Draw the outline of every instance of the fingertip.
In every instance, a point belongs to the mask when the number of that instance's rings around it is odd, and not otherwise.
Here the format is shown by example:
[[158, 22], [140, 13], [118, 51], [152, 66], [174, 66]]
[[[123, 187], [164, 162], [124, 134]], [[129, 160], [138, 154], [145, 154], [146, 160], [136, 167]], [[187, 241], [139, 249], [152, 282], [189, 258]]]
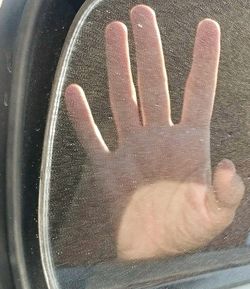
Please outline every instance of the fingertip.
[[70, 116], [71, 116], [75, 115], [78, 111], [82, 102], [84, 103], [86, 102], [86, 98], [83, 90], [82, 87], [77, 84], [71, 84], [66, 88], [65, 93], [65, 102], [67, 110]]
[[77, 84], [71, 84], [66, 88], [65, 93], [65, 97], [67, 98], [71, 98], [76, 96], [77, 95], [82, 94], [84, 93], [82, 88]]
[[106, 26], [105, 34], [106, 46], [107, 59], [109, 60], [109, 58], [114, 56], [114, 52], [119, 51], [124, 48], [127, 44], [127, 38], [128, 33], [127, 28], [125, 24], [119, 21], [114, 21], [112, 22]]
[[203, 20], [199, 22], [198, 29], [208, 30], [213, 31], [218, 33], [219, 31], [220, 33], [220, 26], [218, 22], [214, 20], [209, 18], [207, 18], [203, 19]]
[[199, 41], [198, 44], [199, 42], [202, 48], [205, 44], [205, 46], [210, 47], [214, 49], [220, 49], [220, 37], [221, 31], [220, 33], [220, 28], [219, 24], [215, 21], [211, 19], [203, 19], [199, 24], [197, 30], [197, 38], [195, 38]]
[[143, 4], [139, 4], [139, 5], [134, 6], [131, 10], [130, 14], [132, 21], [144, 20], [150, 18], [154, 18], [155, 16], [155, 12], [152, 8], [148, 6]]
[[228, 187], [231, 183], [236, 174], [236, 170], [234, 165], [233, 162], [227, 159], [223, 159], [222, 161], [218, 163], [217, 167], [215, 168], [214, 177], [214, 182], [215, 186], [220, 187]]
[[223, 159], [217, 166], [217, 169], [222, 170], [226, 170], [232, 172], [234, 174], [236, 173], [236, 169], [234, 164], [231, 160], [227, 159]]
[[222, 207], [236, 209], [239, 205], [244, 194], [245, 189], [244, 184], [240, 176], [236, 173], [236, 169], [234, 164], [231, 160], [227, 159], [223, 159], [217, 166], [215, 170], [214, 177], [214, 186], [217, 198]]
[[127, 26], [123, 23], [119, 21], [113, 21], [107, 25], [105, 31], [107, 36], [108, 35], [115, 35], [120, 32], [127, 32]]
[[144, 15], [148, 13], [149, 14], [151, 15], [156, 13], [155, 12], [150, 6], [144, 4], [141, 4], [137, 5], [132, 8], [130, 13], [132, 14], [130, 15], [144, 14]]
[[[245, 190], [245, 186], [243, 181], [241, 177], [236, 173], [232, 173], [231, 169], [229, 170], [228, 171], [228, 167], [224, 169], [222, 169], [216, 176], [215, 174], [214, 182], [215, 194], [216, 192], [217, 199], [221, 207], [234, 209], [235, 211], [239, 205], [244, 195]], [[231, 163], [230, 166], [232, 165]]]

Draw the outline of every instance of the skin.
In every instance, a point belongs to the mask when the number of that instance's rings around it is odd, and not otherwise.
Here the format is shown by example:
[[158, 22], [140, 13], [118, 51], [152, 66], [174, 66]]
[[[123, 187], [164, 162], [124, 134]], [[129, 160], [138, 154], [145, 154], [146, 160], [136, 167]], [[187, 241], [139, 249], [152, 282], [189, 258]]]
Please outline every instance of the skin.
[[174, 125], [172, 121], [167, 77], [160, 35], [154, 11], [149, 6], [137, 5], [131, 11], [131, 20], [136, 48], [138, 86], [140, 95], [136, 96], [130, 65], [127, 29], [122, 22], [112, 22], [107, 26], [105, 35], [110, 101], [118, 133], [118, 148], [114, 151], [109, 151], [94, 121], [86, 98], [82, 88], [75, 84], [70, 85], [65, 91], [65, 101], [68, 113], [82, 146], [87, 152], [94, 168], [96, 183], [103, 188], [102, 200], [108, 200], [110, 213], [110, 221], [114, 228], [117, 257], [126, 260], [170, 256], [186, 253], [206, 245], [231, 223], [244, 193], [244, 185], [232, 162], [226, 159], [219, 162], [212, 176], [210, 160], [210, 124], [216, 88], [220, 51], [220, 26], [211, 19], [202, 20], [198, 25], [193, 54], [193, 63], [186, 83], [181, 121]]

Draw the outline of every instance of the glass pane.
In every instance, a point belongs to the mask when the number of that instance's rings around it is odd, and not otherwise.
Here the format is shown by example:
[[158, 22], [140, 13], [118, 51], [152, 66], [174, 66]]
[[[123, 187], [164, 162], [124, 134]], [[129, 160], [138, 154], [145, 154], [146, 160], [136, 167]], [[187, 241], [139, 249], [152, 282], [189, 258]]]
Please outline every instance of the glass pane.
[[235, 265], [246, 264], [250, 258], [249, 250], [250, 202], [248, 195], [250, 187], [250, 151], [249, 140], [250, 124], [249, 79], [250, 63], [249, 59], [250, 33], [248, 22], [250, 7], [245, 1], [166, 1], [105, 0], [99, 1], [88, 1], [82, 6], [70, 30], [58, 68], [52, 95], [44, 148], [40, 200], [40, 235], [42, 251], [48, 282], [62, 288], [100, 288], [100, 282], [104, 288], [157, 288], [150, 285], [195, 275]]

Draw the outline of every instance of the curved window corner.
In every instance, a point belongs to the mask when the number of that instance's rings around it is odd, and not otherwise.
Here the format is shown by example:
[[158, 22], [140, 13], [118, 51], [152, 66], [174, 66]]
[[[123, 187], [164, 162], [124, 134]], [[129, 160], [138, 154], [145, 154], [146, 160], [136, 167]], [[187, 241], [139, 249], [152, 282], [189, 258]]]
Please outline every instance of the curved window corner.
[[52, 83], [62, 47], [68, 30], [81, 3], [77, 0], [68, 1], [64, 0], [9, 0], [4, 2], [0, 10], [1, 34], [0, 56], [1, 60], [0, 76], [2, 97], [0, 112], [1, 126], [0, 148], [1, 160], [0, 176], [1, 196], [1, 238], [0, 242], [1, 260], [0, 288], [9, 289], [15, 288], [24, 289], [47, 289], [43, 271], [40, 252], [38, 226], [38, 201], [41, 160], [46, 119]]

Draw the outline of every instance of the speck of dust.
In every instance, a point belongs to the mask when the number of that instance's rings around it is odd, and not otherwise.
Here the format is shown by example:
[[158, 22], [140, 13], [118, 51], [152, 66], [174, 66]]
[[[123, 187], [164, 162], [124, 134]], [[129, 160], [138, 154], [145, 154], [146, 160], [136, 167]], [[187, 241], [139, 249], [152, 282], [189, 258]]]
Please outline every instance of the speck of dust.
[[143, 28], [142, 24], [138, 24], [139, 29], [140, 28]]

